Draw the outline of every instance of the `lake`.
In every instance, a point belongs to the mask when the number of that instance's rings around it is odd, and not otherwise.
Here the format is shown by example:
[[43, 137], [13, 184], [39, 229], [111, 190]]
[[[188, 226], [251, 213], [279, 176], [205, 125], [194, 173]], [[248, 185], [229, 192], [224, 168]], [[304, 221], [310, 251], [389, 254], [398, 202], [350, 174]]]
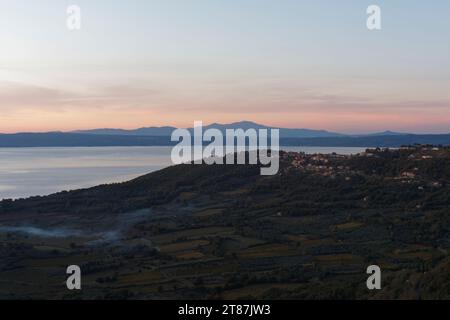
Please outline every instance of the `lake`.
[[[19, 198], [40, 195], [46, 195], [65, 190], [70, 190], [95, 186], [101, 184], [126, 181], [147, 173], [172, 165], [170, 157], [172, 147], [70, 147], [66, 148], [0, 148], [0, 199], [11, 198]], [[282, 147], [281, 149], [289, 151], [303, 151], [309, 153], [326, 153], [353, 154], [361, 152], [366, 148], [334, 147]]]

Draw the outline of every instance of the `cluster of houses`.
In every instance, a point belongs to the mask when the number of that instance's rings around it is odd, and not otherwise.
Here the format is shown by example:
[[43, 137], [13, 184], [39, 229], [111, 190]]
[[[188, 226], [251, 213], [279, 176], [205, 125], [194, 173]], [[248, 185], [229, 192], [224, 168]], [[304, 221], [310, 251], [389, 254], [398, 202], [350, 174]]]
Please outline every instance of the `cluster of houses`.
[[[296, 169], [303, 171], [311, 172], [325, 176], [334, 177], [337, 175], [345, 175], [346, 180], [350, 181], [352, 176], [359, 173], [356, 170], [352, 170], [349, 166], [345, 166], [343, 161], [336, 161], [334, 160], [345, 159], [349, 157], [348, 155], [340, 155], [335, 153], [329, 154], [307, 154], [303, 152], [286, 152], [281, 155], [282, 159], [291, 164], [286, 170]], [[443, 148], [431, 146], [407, 146], [396, 150], [407, 150], [411, 152], [408, 156], [408, 159], [420, 161], [431, 159], [436, 155], [436, 151], [439, 151]], [[401, 172], [398, 176], [393, 178], [404, 183], [414, 183], [420, 181], [419, 169], [417, 167]], [[369, 149], [357, 155], [359, 157], [380, 157], [385, 152], [389, 152], [389, 149], [375, 148], [377, 149]], [[438, 188], [442, 187], [442, 183], [438, 181], [432, 181], [419, 188], [423, 190], [427, 187]]]
[[[290, 152], [283, 155], [284, 159], [289, 161], [292, 168], [312, 172], [320, 174], [324, 176], [334, 176], [338, 173], [346, 173], [350, 174], [355, 173], [347, 166], [331, 166], [331, 160], [336, 159], [342, 159], [346, 157], [345, 155], [334, 154], [336, 153], [326, 155], [322, 154], [316, 154], [310, 155], [303, 153]], [[347, 177], [347, 180], [350, 180], [350, 177]]]

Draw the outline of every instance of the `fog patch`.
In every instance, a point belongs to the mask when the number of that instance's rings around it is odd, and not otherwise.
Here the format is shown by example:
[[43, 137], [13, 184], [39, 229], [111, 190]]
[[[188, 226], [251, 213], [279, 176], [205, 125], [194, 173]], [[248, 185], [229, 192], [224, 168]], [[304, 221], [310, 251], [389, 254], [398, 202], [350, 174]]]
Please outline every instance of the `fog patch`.
[[7, 226], [0, 226], [0, 233], [19, 233], [28, 235], [33, 236], [45, 238], [62, 238], [82, 235], [82, 232], [78, 230], [67, 229], [63, 228], [51, 229], [44, 229], [36, 227], [30, 226], [19, 226], [15, 227]]
[[111, 243], [120, 242], [122, 239], [122, 235], [120, 231], [106, 231], [108, 232], [99, 233], [94, 236], [101, 238], [100, 239], [94, 240], [87, 242], [87, 245], [97, 246], [98, 245], [113, 244]]
[[86, 238], [90, 240], [85, 244], [94, 246], [99, 245], [115, 245], [120, 244], [124, 237], [126, 232], [134, 225], [145, 220], [152, 211], [151, 209], [143, 209], [124, 214], [114, 217], [116, 219], [115, 226], [101, 230], [88, 230], [72, 229], [63, 227], [59, 228], [43, 228], [29, 225], [25, 226], [4, 226], [0, 225], [0, 233], [14, 233], [43, 238], [56, 238], [79, 237]]

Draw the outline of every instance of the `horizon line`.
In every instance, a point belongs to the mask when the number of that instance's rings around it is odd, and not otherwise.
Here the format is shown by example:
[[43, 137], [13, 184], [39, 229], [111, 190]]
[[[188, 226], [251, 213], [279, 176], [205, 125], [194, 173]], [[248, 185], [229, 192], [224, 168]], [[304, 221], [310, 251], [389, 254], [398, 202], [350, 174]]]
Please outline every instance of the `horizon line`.
[[[208, 126], [217, 125], [225, 126], [229, 125], [233, 125], [241, 123], [249, 123], [274, 129], [306, 130], [328, 132], [328, 133], [345, 135], [350, 136], [366, 135], [384, 133], [420, 135], [435, 135], [450, 134], [450, 130], [441, 132], [420, 132], [386, 129], [382, 129], [372, 131], [356, 132], [344, 132], [321, 128], [301, 127], [281, 126], [277, 126], [266, 124], [264, 124], [249, 120], [241, 120], [228, 123], [213, 122], [203, 125], [204, 127]], [[60, 129], [40, 130], [22, 130], [10, 132], [0, 132], [0, 134], [7, 135], [17, 134], [38, 133], [86, 133], [82, 131], [105, 130], [113, 130], [134, 131], [142, 129], [154, 128], [157, 129], [165, 128], [186, 129], [193, 129], [193, 125], [188, 127], [165, 124], [163, 125], [154, 125], [131, 127], [99, 127], [80, 129], [74, 129], [64, 130]]]

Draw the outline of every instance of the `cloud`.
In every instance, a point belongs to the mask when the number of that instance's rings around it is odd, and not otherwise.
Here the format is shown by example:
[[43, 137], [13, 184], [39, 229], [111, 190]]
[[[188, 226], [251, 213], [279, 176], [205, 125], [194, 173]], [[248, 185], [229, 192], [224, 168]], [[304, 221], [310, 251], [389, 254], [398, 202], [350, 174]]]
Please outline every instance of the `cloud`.
[[157, 91], [138, 86], [122, 85], [103, 86], [96, 88], [91, 88], [81, 92], [71, 91], [29, 84], [4, 81], [0, 83], [0, 114], [5, 115], [26, 111], [64, 112], [67, 108], [92, 108], [96, 109], [101, 108], [126, 108], [131, 105], [136, 106], [145, 106], [152, 97], [159, 93]]
[[258, 121], [271, 125], [274, 121], [292, 126], [310, 126], [317, 128], [348, 130], [364, 130], [367, 126], [392, 129], [420, 127], [433, 128], [433, 125], [439, 125], [441, 131], [450, 125], [450, 100], [417, 100], [334, 93], [324, 93], [317, 89], [308, 89], [293, 85], [289, 86], [271, 85], [263, 83], [243, 85], [224, 85], [216, 84], [192, 87], [189, 82], [155, 89], [150, 87], [147, 83], [141, 84], [134, 82], [92, 86], [86, 85], [86, 89], [71, 90], [21, 83], [2, 81], [0, 85], [0, 127], [2, 131], [70, 129], [111, 126], [128, 128], [148, 125], [181, 124], [189, 126], [191, 121], [198, 119], [214, 122], [221, 120], [233, 121], [245, 119]]
[[59, 105], [62, 100], [68, 97], [68, 93], [60, 90], [44, 87], [24, 84], [11, 82], [0, 82], [0, 112], [17, 110], [17, 108], [28, 108], [37, 106], [48, 107], [54, 107]]

